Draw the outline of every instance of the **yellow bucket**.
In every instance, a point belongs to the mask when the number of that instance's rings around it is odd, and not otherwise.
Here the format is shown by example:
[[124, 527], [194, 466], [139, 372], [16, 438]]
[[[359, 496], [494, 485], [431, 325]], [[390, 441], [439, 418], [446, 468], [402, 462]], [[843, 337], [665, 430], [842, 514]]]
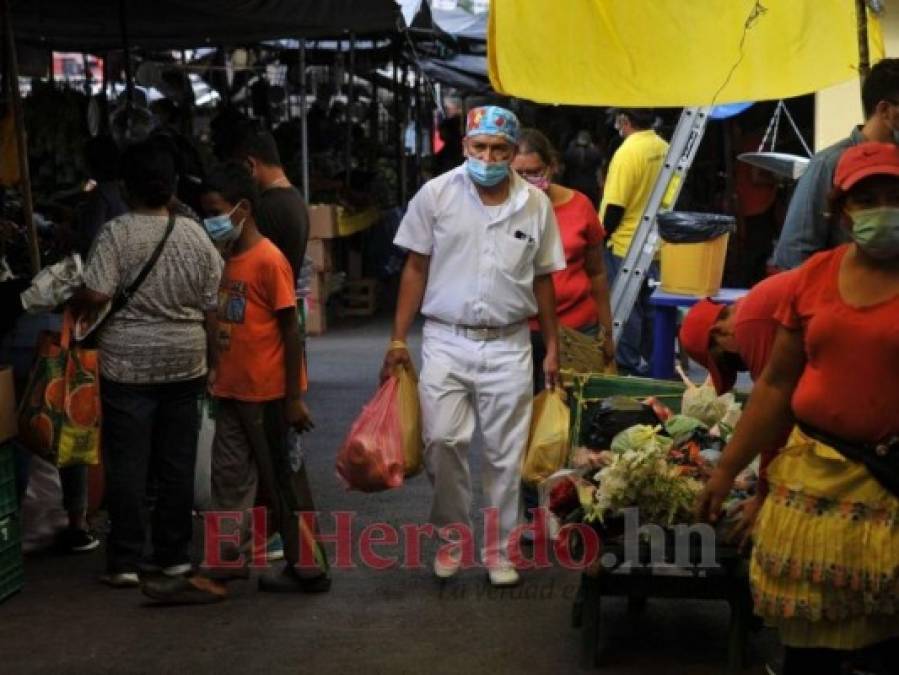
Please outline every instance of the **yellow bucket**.
[[661, 249], [661, 288], [664, 292], [702, 297], [713, 296], [720, 291], [723, 275], [729, 234], [724, 234], [712, 240], [698, 243], [673, 243], [663, 242]]

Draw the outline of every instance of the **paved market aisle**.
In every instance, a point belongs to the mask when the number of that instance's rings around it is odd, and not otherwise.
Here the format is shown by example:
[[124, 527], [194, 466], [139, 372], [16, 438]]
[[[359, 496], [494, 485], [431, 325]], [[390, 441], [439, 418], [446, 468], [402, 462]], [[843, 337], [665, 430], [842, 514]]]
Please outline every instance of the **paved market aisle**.
[[[482, 571], [468, 571], [441, 590], [426, 569], [376, 571], [364, 568], [334, 571], [333, 591], [323, 596], [273, 596], [257, 593], [253, 583], [231, 583], [232, 598], [226, 603], [211, 606], [162, 608], [147, 606], [138, 590], [112, 590], [96, 582], [103, 565], [102, 550], [84, 556], [63, 558], [46, 555], [26, 559], [26, 590], [0, 606], [0, 670], [4, 673], [204, 673], [257, 672], [280, 673], [495, 673], [552, 674], [577, 670], [579, 633], [570, 627], [571, 602], [577, 585], [577, 574], [558, 568], [525, 574], [522, 587], [502, 592], [490, 591]], [[390, 323], [383, 319], [334, 331], [310, 342], [311, 381], [310, 402], [318, 427], [309, 438], [307, 457], [324, 533], [334, 532], [330, 510], [354, 511], [353, 533], [374, 522], [419, 523], [427, 517], [431, 487], [422, 475], [397, 491], [372, 495], [343, 492], [334, 475], [334, 454], [352, 419], [373, 390]], [[608, 602], [604, 613], [615, 649], [603, 674], [719, 673], [725, 657], [726, 604], [653, 600], [636, 626], [627, 621], [624, 603]], [[771, 652], [771, 636], [755, 637], [752, 644]], [[750, 673], [765, 671], [758, 661]], [[426, 563], [433, 547], [425, 547]]]

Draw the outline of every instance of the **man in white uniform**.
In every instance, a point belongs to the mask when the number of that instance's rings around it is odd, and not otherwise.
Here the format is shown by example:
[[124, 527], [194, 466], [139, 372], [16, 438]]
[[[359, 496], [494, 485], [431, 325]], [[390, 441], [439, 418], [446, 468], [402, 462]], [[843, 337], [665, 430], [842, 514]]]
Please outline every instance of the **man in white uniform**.
[[545, 195], [508, 169], [517, 149], [519, 123], [513, 112], [492, 105], [469, 111], [464, 147], [467, 163], [428, 182], [411, 200], [394, 242], [409, 251], [402, 277], [392, 339], [381, 375], [386, 377], [398, 365], [411, 363], [404, 339], [420, 307], [425, 319], [419, 389], [422, 408], [426, 467], [435, 490], [430, 519], [448, 545], [441, 547], [433, 567], [438, 578], [449, 578], [467, 559], [459, 528], [473, 532], [470, 514], [472, 496], [467, 452], [477, 422], [485, 439], [482, 478], [488, 516], [482, 556], [492, 585], [511, 586], [520, 580], [507, 555], [508, 537], [520, 518], [520, 465], [528, 438], [532, 401], [532, 365], [527, 319], [537, 314], [547, 349], [544, 369], [548, 386], [555, 386], [558, 375], [558, 342], [552, 273], [565, 267], [565, 259], [552, 207]]

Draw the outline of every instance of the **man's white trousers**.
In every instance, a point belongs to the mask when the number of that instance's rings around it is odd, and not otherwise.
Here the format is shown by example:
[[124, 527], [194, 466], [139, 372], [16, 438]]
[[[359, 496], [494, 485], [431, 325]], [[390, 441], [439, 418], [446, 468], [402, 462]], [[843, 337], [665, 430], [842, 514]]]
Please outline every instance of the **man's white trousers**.
[[[483, 438], [482, 482], [485, 508], [494, 509], [498, 518], [498, 537], [487, 536], [482, 544], [483, 561], [488, 564], [507, 560], [507, 536], [520, 521], [520, 477], [522, 458], [528, 439], [533, 395], [531, 348], [528, 325], [524, 323], [512, 334], [493, 340], [472, 340], [457, 334], [452, 327], [428, 321], [424, 329], [419, 389], [422, 409], [425, 467], [435, 489], [430, 520], [437, 529], [455, 524], [467, 527], [474, 534], [471, 517], [472, 494], [468, 452], [476, 425], [480, 428]], [[457, 540], [458, 536], [452, 534], [443, 539]]]

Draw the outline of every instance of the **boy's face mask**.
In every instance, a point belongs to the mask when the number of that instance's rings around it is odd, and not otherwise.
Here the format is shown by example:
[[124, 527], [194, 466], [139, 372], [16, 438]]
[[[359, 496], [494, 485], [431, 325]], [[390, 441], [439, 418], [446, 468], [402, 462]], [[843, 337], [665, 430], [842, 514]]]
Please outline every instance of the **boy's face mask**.
[[220, 248], [228, 247], [241, 236], [244, 218], [236, 226], [232, 220], [232, 216], [238, 207], [236, 204], [227, 214], [222, 214], [205, 218], [203, 222], [204, 227], [215, 245]]

